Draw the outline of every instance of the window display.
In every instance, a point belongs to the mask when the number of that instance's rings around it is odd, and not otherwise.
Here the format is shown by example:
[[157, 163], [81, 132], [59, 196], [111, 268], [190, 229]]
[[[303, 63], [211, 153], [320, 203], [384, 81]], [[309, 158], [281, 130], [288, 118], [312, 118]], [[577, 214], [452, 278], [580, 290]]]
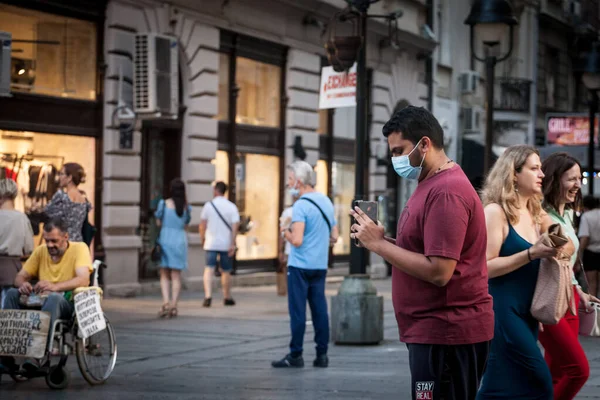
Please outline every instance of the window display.
[[[266, 155], [239, 153], [236, 168], [236, 201], [240, 214], [240, 231], [236, 243], [238, 248], [237, 259], [242, 260], [272, 259], [277, 257], [278, 245], [279, 198], [280, 194], [279, 181], [279, 157]], [[215, 180], [224, 182], [228, 184], [228, 154], [224, 151], [218, 151], [213, 162], [215, 166]]]
[[271, 127], [279, 127], [280, 123], [280, 102], [281, 68], [277, 66], [264, 63], [245, 58], [238, 57], [236, 61], [236, 83], [240, 90], [237, 101], [237, 109], [236, 122], [242, 124]]
[[338, 224], [339, 232], [339, 241], [333, 246], [333, 255], [346, 255], [350, 254], [351, 243], [350, 234], [350, 220], [349, 211], [351, 207], [354, 195], [355, 165], [346, 163], [332, 162], [332, 194], [336, 219]]
[[328, 196], [328, 184], [329, 186], [328, 177], [328, 163], [324, 160], [318, 160], [317, 164], [315, 168], [316, 176], [316, 183], [315, 190], [327, 196]]
[[[15, 203], [16, 208], [21, 211], [26, 212], [36, 203], [42, 205], [49, 201], [58, 189], [58, 173], [64, 163], [73, 162], [80, 164], [86, 173], [86, 181], [79, 186], [80, 190], [84, 191], [88, 199], [93, 203], [95, 198], [95, 156], [96, 147], [95, 138], [30, 132], [10, 131], [0, 131], [0, 169], [6, 177], [13, 178], [19, 185], [19, 194]], [[93, 225], [93, 211], [89, 215], [90, 221]]]
[[88, 100], [96, 100], [96, 39], [97, 35], [94, 23], [0, 4], [0, 30], [12, 33], [11, 90], [30, 93]]

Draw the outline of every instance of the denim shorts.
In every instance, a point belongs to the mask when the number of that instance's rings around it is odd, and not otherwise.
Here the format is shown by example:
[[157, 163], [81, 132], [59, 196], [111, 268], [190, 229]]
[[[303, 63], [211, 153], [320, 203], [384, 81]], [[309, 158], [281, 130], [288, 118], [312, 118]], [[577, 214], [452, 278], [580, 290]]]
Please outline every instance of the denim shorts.
[[231, 271], [233, 267], [232, 258], [229, 256], [227, 251], [206, 251], [206, 266], [211, 267], [217, 267], [217, 257], [219, 260], [219, 265], [222, 271], [227, 272]]

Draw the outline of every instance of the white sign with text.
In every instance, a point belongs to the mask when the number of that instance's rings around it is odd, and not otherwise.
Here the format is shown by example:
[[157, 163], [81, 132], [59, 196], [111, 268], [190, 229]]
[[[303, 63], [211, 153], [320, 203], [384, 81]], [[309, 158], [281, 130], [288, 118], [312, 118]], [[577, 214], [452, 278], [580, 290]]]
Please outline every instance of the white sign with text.
[[94, 288], [77, 293], [74, 297], [75, 310], [77, 318], [80, 336], [85, 339], [101, 331], [106, 328], [106, 323], [100, 302], [100, 295]]
[[0, 310], [0, 356], [12, 356], [32, 358], [38, 359], [44, 357], [45, 353], [50, 323], [50, 314], [46, 312], [31, 310]]
[[346, 72], [335, 72], [332, 66], [323, 67], [321, 77], [319, 103], [319, 109], [325, 109], [356, 106], [356, 98], [357, 70], [356, 63]]

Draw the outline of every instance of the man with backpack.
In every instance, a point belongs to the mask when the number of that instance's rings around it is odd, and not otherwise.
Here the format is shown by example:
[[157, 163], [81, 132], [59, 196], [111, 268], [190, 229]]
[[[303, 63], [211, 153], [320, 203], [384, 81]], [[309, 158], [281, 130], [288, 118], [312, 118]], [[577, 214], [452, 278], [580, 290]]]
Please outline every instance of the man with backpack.
[[299, 197], [293, 206], [291, 227], [281, 229], [283, 238], [291, 244], [288, 262], [288, 302], [291, 330], [290, 353], [280, 360], [272, 362], [274, 368], [303, 367], [303, 345], [306, 323], [306, 307], [307, 299], [311, 310], [312, 322], [315, 331], [316, 357], [312, 366], [326, 368], [328, 364], [329, 323], [325, 287], [330, 243], [337, 241], [338, 231], [334, 215], [334, 208], [330, 199], [324, 195], [315, 191], [315, 173], [311, 165], [303, 161], [296, 161], [288, 167], [287, 187], [290, 195]]
[[238, 209], [236, 205], [224, 197], [228, 187], [224, 182], [220, 181], [214, 185], [213, 200], [205, 204], [202, 210], [199, 228], [200, 239], [206, 254], [206, 264], [203, 277], [205, 296], [203, 307], [210, 307], [212, 299], [212, 279], [218, 258], [222, 272], [221, 281], [225, 306], [234, 306], [235, 302], [231, 296], [231, 274], [236, 246], [235, 242], [239, 227], [240, 217]]

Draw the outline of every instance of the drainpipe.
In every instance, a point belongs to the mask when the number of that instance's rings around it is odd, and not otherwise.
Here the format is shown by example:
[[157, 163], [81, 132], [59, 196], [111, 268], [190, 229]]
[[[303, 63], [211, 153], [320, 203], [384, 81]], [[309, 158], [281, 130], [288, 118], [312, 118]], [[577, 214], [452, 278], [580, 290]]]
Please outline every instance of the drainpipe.
[[528, 10], [528, 19], [532, 26], [532, 38], [533, 42], [532, 55], [533, 55], [531, 75], [532, 83], [530, 87], [530, 107], [531, 123], [528, 141], [527, 141], [529, 145], [535, 146], [536, 142], [537, 109], [538, 97], [537, 91], [538, 71], [538, 67], [539, 61], [538, 57], [539, 45], [539, 5]]

